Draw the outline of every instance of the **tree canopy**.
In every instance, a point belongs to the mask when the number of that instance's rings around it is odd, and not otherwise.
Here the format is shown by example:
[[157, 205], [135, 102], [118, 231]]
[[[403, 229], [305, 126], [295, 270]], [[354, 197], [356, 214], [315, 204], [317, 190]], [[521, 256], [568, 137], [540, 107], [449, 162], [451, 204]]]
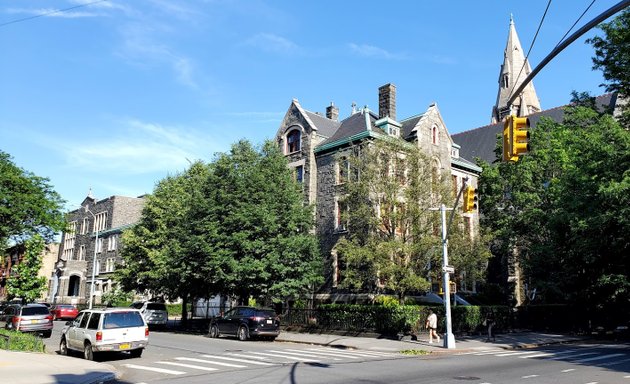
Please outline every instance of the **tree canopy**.
[[26, 302], [32, 302], [39, 298], [46, 287], [47, 277], [39, 276], [38, 274], [42, 266], [42, 253], [45, 247], [44, 241], [40, 235], [35, 235], [24, 242], [22, 249], [25, 250], [21, 260], [14, 268], [10, 279], [7, 279], [7, 295], [9, 299], [20, 298]]
[[50, 184], [49, 179], [37, 176], [20, 168], [14, 164], [9, 154], [0, 151], [0, 249], [4, 250], [11, 242], [17, 244], [21, 243], [35, 235], [41, 235], [46, 242], [53, 241], [56, 234], [66, 227], [65, 218], [62, 210], [65, 202]]

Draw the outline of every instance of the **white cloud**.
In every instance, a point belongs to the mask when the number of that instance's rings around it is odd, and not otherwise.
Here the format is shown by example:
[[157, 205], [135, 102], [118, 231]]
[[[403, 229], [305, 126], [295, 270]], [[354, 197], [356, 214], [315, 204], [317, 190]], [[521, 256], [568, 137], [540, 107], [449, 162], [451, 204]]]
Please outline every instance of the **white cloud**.
[[61, 11], [60, 9], [48, 8], [9, 8], [5, 10], [6, 13], [17, 14], [21, 14], [35, 16], [57, 17], [62, 18], [71, 18], [94, 17], [99, 16], [99, 14], [95, 12], [85, 11]]
[[348, 45], [351, 51], [356, 54], [361, 56], [380, 59], [394, 60], [398, 60], [406, 58], [404, 54], [400, 54], [392, 53], [382, 48], [371, 45], [365, 44], [360, 44], [350, 43]]
[[268, 52], [281, 53], [291, 53], [299, 51], [300, 49], [298, 45], [288, 39], [274, 34], [266, 33], [260, 33], [255, 35], [246, 41], [247, 44]]

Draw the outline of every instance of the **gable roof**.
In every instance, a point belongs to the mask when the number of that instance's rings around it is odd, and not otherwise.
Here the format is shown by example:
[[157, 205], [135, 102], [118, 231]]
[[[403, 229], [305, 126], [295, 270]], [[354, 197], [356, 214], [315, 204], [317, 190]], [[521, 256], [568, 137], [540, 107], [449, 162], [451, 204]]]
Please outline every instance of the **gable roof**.
[[[494, 152], [497, 144], [497, 137], [502, 134], [504, 122], [499, 122], [452, 135], [453, 141], [461, 146], [460, 151], [460, 157], [468, 159], [474, 159], [479, 158], [489, 163], [494, 163], [497, 159]], [[562, 122], [564, 117], [564, 109], [567, 105], [561, 106], [541, 111], [527, 116], [530, 120], [530, 126], [534, 129], [542, 117], [547, 117], [557, 122]], [[612, 110], [616, 102], [616, 94], [611, 93], [602, 95], [596, 97], [595, 101], [597, 106], [600, 111]]]
[[319, 114], [304, 110], [305, 114], [309, 117], [311, 121], [316, 127], [318, 131], [318, 134], [325, 137], [329, 137], [333, 136], [338, 129], [342, 123], [327, 118]]
[[379, 133], [384, 133], [381, 129], [375, 127], [374, 123], [379, 117], [368, 109], [364, 109], [351, 115], [342, 121], [339, 127], [333, 135], [323, 142], [316, 148], [316, 152], [334, 147], [335, 147], [337, 143], [340, 145], [347, 142], [350, 138], [354, 138], [364, 133], [366, 137], [369, 136], [369, 132], [376, 131]]

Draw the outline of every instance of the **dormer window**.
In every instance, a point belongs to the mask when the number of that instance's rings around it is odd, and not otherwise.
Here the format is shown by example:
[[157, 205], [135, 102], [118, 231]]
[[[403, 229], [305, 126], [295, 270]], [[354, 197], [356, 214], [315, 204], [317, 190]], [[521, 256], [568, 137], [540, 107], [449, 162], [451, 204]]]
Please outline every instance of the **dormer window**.
[[392, 125], [390, 125], [389, 128], [389, 135], [391, 136], [398, 137], [399, 135], [399, 129], [396, 127]]
[[295, 152], [300, 151], [301, 147], [301, 133], [298, 129], [294, 129], [287, 134], [287, 153], [291, 153]]

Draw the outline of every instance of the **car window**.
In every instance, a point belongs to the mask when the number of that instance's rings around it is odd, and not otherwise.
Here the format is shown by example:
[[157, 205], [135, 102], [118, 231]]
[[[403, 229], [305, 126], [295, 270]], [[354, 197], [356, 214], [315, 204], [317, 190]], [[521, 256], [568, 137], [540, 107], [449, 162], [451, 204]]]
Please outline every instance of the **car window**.
[[82, 319], [82, 318], [85, 314], [86, 313], [82, 312], [77, 315], [77, 316], [73, 321], [73, 326], [78, 327]]
[[134, 327], [145, 326], [141, 316], [139, 312], [133, 311], [128, 312], [118, 312], [106, 313], [103, 324], [104, 329], [120, 328], [127, 327]]
[[161, 303], [148, 303], [147, 305], [147, 309], [150, 310], [154, 310], [165, 311], [167, 310], [165, 304]]
[[13, 315], [15, 312], [15, 307], [6, 307], [4, 313], [7, 315]]
[[43, 307], [37, 306], [35, 307], [22, 307], [21, 315], [23, 316], [44, 315], [48, 315], [49, 311], [47, 307]]
[[79, 327], [81, 328], [85, 328], [86, 326], [90, 316], [89, 317], [90, 313], [88, 312], [86, 312], [81, 320]]
[[141, 302], [135, 302], [137, 303], [133, 303], [132, 302], [131, 307], [137, 309], [142, 309], [143, 305], [143, 303]]
[[234, 317], [236, 315], [237, 311], [237, 309], [233, 309], [226, 312], [227, 313], [223, 316], [226, 318]]
[[275, 311], [271, 310], [257, 310], [256, 312], [256, 316], [259, 317], [276, 317], [276, 315]]
[[92, 313], [87, 326], [88, 329], [98, 329], [99, 322], [101, 317], [101, 313]]
[[242, 308], [241, 313], [240, 311], [240, 316], [243, 317], [249, 317], [253, 316], [255, 312], [254, 309], [250, 308]]

